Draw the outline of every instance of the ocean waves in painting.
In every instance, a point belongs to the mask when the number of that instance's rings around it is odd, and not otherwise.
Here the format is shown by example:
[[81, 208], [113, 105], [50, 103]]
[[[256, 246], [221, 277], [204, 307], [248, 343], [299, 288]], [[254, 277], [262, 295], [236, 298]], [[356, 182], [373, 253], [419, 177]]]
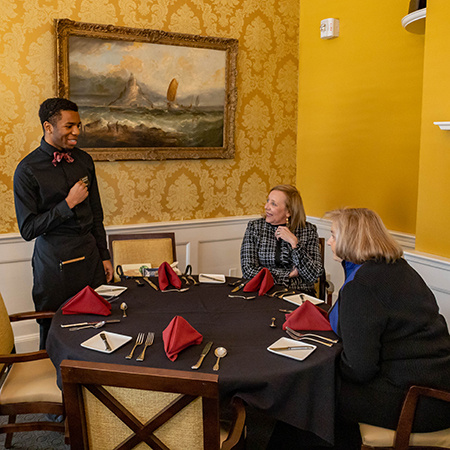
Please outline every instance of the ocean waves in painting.
[[205, 107], [184, 107], [175, 105], [168, 108], [128, 108], [97, 106], [79, 106], [80, 114], [82, 121], [82, 130], [78, 144], [80, 148], [121, 148], [170, 147], [174, 148], [191, 147], [223, 147], [224, 110]]

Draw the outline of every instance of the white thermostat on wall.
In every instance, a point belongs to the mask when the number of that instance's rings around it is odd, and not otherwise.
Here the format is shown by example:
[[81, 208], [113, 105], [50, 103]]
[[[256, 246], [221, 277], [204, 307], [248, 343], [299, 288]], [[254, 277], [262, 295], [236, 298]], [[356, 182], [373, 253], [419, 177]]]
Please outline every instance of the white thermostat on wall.
[[320, 35], [321, 39], [330, 39], [335, 38], [339, 36], [339, 19], [332, 18], [328, 18], [321, 21], [320, 30]]

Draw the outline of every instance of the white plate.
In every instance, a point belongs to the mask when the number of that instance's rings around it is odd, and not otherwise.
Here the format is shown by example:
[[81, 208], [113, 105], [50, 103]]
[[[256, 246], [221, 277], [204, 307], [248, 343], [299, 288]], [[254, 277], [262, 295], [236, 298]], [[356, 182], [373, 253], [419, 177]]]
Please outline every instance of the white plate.
[[225, 275], [221, 274], [199, 274], [199, 282], [204, 283], [225, 283], [226, 280]]
[[[302, 361], [308, 357], [316, 348], [316, 346], [311, 344], [283, 337], [282, 337], [267, 348], [267, 350], [273, 353], [290, 358]], [[310, 347], [310, 349], [304, 350], [275, 350], [275, 348], [280, 347], [288, 347], [291, 346], [293, 347], [298, 346], [305, 346]]]
[[301, 305], [303, 302], [307, 300], [316, 305], [319, 304], [324, 303], [324, 300], [319, 299], [308, 295], [306, 294], [294, 294], [296, 295], [284, 296], [283, 299], [289, 302], [297, 305]]
[[96, 292], [107, 300], [112, 298], [118, 296], [128, 289], [127, 287], [120, 286], [106, 285], [102, 285], [95, 289], [95, 293]]
[[[98, 351], [109, 354], [113, 352], [128, 342], [132, 339], [132, 337], [115, 333], [107, 332], [105, 331], [100, 333], [81, 343], [81, 346], [89, 349]], [[101, 333], [104, 333], [111, 347], [111, 350], [106, 350], [104, 342], [100, 336]]]

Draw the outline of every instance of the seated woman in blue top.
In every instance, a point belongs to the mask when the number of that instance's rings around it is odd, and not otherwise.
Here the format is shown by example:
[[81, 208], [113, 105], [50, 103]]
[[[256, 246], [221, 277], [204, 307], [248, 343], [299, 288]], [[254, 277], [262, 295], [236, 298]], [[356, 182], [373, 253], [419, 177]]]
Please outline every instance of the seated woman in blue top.
[[[357, 264], [347, 261], [343, 261], [339, 258], [334, 255], [334, 259], [338, 261], [342, 264], [344, 271], [345, 276], [343, 285], [340, 290], [341, 291], [346, 284], [353, 279], [357, 271], [361, 266], [361, 264]], [[338, 335], [338, 325], [339, 303], [339, 296], [338, 298], [331, 308], [328, 313], [328, 317], [331, 326], [334, 332]], [[327, 242], [329, 246], [335, 238], [332, 235]]]
[[[338, 404], [341, 416], [352, 422], [360, 422], [392, 429], [396, 427], [404, 398], [410, 386], [416, 384], [450, 391], [450, 337], [444, 317], [440, 314], [434, 295], [419, 275], [402, 257], [403, 252], [399, 244], [393, 239], [376, 213], [368, 209], [356, 208], [331, 211], [325, 215], [332, 221], [331, 231], [332, 235], [328, 242], [336, 258], [358, 266], [352, 279], [347, 281], [339, 294], [337, 331], [342, 340], [343, 348], [339, 367], [340, 381]], [[434, 399], [421, 399], [419, 403], [413, 430], [419, 432], [433, 431], [450, 427], [450, 404]]]
[[250, 221], [246, 230], [241, 247], [241, 265], [244, 278], [251, 279], [264, 267], [271, 272], [275, 283], [315, 296], [314, 284], [321, 274], [323, 269], [319, 246], [318, 234], [315, 226], [307, 222], [302, 200], [298, 191], [293, 185], [279, 185], [272, 188], [267, 199], [263, 218]]

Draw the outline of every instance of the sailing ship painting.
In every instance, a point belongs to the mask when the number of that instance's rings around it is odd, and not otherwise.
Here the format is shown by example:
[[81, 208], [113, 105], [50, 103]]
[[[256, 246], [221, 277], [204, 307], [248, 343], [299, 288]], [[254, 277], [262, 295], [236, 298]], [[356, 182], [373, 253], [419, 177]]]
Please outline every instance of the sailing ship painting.
[[69, 47], [70, 99], [78, 104], [83, 124], [78, 146], [84, 148], [113, 148], [168, 147], [173, 148], [196, 147], [222, 147], [224, 140], [226, 54], [223, 50], [155, 44], [143, 42], [108, 40], [82, 36], [70, 36]]

